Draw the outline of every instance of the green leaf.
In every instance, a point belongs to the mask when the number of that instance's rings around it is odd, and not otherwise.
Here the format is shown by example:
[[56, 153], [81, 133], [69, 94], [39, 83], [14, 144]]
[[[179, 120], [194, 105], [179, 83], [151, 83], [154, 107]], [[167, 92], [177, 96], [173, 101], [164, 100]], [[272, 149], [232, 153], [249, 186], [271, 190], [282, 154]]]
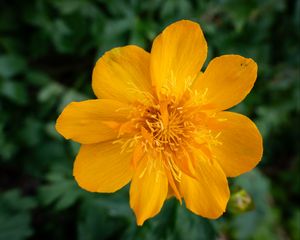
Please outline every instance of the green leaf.
[[39, 198], [42, 204], [46, 206], [51, 205], [49, 204], [54, 204], [55, 210], [59, 211], [70, 207], [82, 196], [83, 192], [78, 186], [74, 178], [70, 174], [72, 169], [69, 168], [67, 169], [63, 167], [56, 167], [58, 168], [53, 168], [51, 172], [47, 176], [49, 183], [39, 188]]
[[1, 118], [5, 116], [3, 115], [1, 116], [0, 117], [0, 155], [1, 157], [0, 162], [5, 162], [9, 160], [13, 157], [17, 150], [17, 146], [11, 141], [8, 141], [7, 138], [6, 133], [5, 135], [4, 128], [6, 123], [5, 119], [3, 119]]
[[45, 103], [52, 100], [53, 99], [57, 98], [64, 90], [63, 86], [54, 82], [51, 82], [51, 83], [44, 86], [39, 92], [37, 97], [39, 102], [44, 103]]
[[6, 192], [5, 192], [0, 195], [0, 240], [22, 240], [27, 238], [32, 235], [33, 231], [31, 224], [31, 217], [30, 210], [36, 206], [36, 202], [32, 198], [28, 197], [22, 197], [19, 190], [11, 190]]
[[213, 224], [209, 220], [196, 215], [185, 208], [185, 206], [181, 206], [177, 203], [178, 207], [177, 208], [176, 218], [174, 228], [169, 233], [173, 238], [177, 240], [186, 239], [188, 235], [188, 239], [193, 240], [204, 239], [202, 240], [209, 239], [216, 239], [217, 235], [216, 229], [214, 228]]
[[161, 211], [158, 215], [153, 218], [146, 221], [142, 227], [133, 227], [129, 229], [124, 236], [124, 239], [160, 239], [179, 240], [183, 239], [196, 240], [200, 239], [202, 240], [211, 239], [215, 239], [217, 235], [216, 229], [210, 221], [194, 214], [186, 209], [185, 205], [180, 205], [176, 199], [171, 199], [166, 201]]
[[24, 144], [31, 147], [36, 145], [41, 141], [42, 137], [42, 126], [43, 124], [36, 119], [31, 117], [26, 117], [28, 118], [24, 119], [24, 125], [19, 132], [21, 138]]
[[29, 99], [28, 94], [26, 87], [24, 83], [9, 79], [1, 81], [1, 78], [0, 80], [0, 95], [1, 95], [9, 99], [13, 102], [19, 105], [26, 105]]
[[129, 207], [127, 198], [126, 201], [122, 192], [119, 192], [112, 195], [103, 196], [90, 196], [90, 198], [85, 200], [81, 206], [80, 210], [80, 219], [78, 227], [78, 232], [79, 240], [86, 240], [109, 239], [121, 239], [121, 235], [125, 228], [132, 226], [135, 226], [133, 215]]
[[292, 239], [297, 240], [295, 239], [300, 239], [300, 228], [299, 224], [300, 220], [300, 209], [298, 208], [299, 209], [294, 209], [292, 217], [288, 220], [289, 226], [289, 232], [291, 233]]
[[274, 240], [278, 239], [277, 234], [274, 230], [276, 227], [276, 213], [271, 210], [270, 203], [270, 184], [266, 177], [260, 173], [257, 169], [243, 175], [235, 179], [235, 184], [245, 189], [253, 198], [255, 208], [251, 211], [239, 215], [235, 215], [231, 224], [233, 228], [235, 238], [238, 239], [274, 239]]
[[26, 64], [24, 60], [21, 56], [13, 55], [0, 55], [0, 77], [6, 78], [10, 78], [22, 72], [26, 69]]

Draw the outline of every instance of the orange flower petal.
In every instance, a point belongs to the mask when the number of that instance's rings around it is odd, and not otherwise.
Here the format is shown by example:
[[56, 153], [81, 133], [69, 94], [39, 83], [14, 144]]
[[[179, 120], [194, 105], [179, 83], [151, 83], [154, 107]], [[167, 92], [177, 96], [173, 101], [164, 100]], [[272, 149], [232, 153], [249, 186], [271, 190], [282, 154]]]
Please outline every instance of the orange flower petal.
[[199, 72], [207, 56], [207, 44], [201, 29], [197, 23], [185, 20], [181, 20], [170, 25], [154, 40], [151, 52], [151, 60], [150, 67], [151, 71], [152, 83], [155, 86], [158, 93], [171, 94], [177, 96], [181, 95], [184, 91], [193, 81]]
[[120, 143], [114, 143], [110, 141], [105, 142], [101, 143], [86, 145], [82, 145], [78, 154], [75, 161], [74, 165], [73, 174], [80, 187], [88, 191], [95, 192], [106, 192], [104, 193], [114, 192], [127, 184], [131, 180], [132, 176], [132, 170], [131, 163], [132, 153], [129, 153], [126, 151], [121, 152], [121, 147]]
[[223, 56], [215, 58], [210, 62], [204, 73], [199, 75], [192, 86], [194, 90], [197, 90], [198, 94], [203, 97], [203, 104], [209, 104], [216, 110], [222, 110], [227, 109], [241, 102], [251, 90], [257, 77], [257, 64], [252, 59], [243, 57], [238, 55], [223, 55]]
[[253, 122], [247, 117], [237, 113], [229, 112], [220, 112], [216, 114], [216, 119], [221, 119], [220, 123], [215, 123], [214, 130], [211, 130], [216, 134], [220, 133], [220, 135], [217, 139], [222, 145], [212, 145], [211, 149], [213, 154], [225, 172], [227, 176], [233, 177], [241, 174], [251, 170], [258, 164], [262, 157], [263, 147], [262, 138], [257, 128]]
[[130, 190], [130, 207], [134, 210], [137, 220], [137, 225], [142, 225], [144, 221], [156, 215], [160, 211], [167, 196], [168, 190], [168, 182], [162, 162], [149, 156], [140, 161], [132, 180]]
[[92, 85], [95, 95], [99, 98], [115, 99], [124, 102], [133, 102], [137, 100], [145, 101], [145, 96], [151, 92], [151, 85], [149, 69], [150, 54], [137, 46], [130, 45], [130, 46], [115, 48], [105, 53], [97, 62], [93, 72], [92, 81]]
[[213, 162], [209, 160], [202, 156], [202, 153], [196, 150], [195, 155], [198, 160], [197, 164], [196, 173], [197, 179], [193, 178], [185, 174], [182, 175], [181, 186], [181, 191], [183, 195], [187, 208], [194, 213], [207, 218], [213, 219], [217, 218], [222, 215], [225, 210], [230, 194], [226, 177], [223, 171], [217, 162]]
[[84, 144], [88, 144], [115, 139], [118, 134], [118, 125], [126, 120], [130, 112], [130, 107], [127, 105], [113, 100], [101, 99], [96, 100], [90, 100], [79, 102], [72, 102], [65, 108], [57, 120], [56, 125], [56, 130], [67, 139], [71, 139]]

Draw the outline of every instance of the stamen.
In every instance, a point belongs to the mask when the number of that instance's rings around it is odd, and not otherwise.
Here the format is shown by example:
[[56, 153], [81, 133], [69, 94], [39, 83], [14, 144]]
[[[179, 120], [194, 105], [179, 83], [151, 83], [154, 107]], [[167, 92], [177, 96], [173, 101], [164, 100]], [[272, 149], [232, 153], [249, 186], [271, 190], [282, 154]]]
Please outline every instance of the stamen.
[[[191, 79], [187, 79], [185, 88], [187, 88], [180, 98], [169, 95], [172, 86], [163, 86], [166, 90], [159, 93], [159, 97], [147, 97], [147, 103], [134, 103], [133, 106], [135, 110], [130, 113], [128, 122], [121, 125], [120, 130], [120, 135], [134, 133], [132, 138], [127, 140], [122, 141], [122, 151], [133, 151], [132, 165], [136, 168], [140, 161], [147, 161], [146, 165], [139, 177], [142, 178], [147, 171], [157, 167], [156, 164], [163, 164], [168, 174], [169, 184], [173, 180], [172, 187], [176, 188], [175, 182], [180, 182], [182, 178], [182, 171], [186, 171], [190, 175], [194, 175], [196, 161], [191, 149], [197, 149], [202, 152], [202, 157], [213, 161], [215, 158], [211, 150], [214, 145], [222, 144], [219, 139], [221, 132], [213, 132], [208, 129], [206, 125], [209, 119], [216, 118], [215, 121], [226, 121], [226, 119], [218, 119], [210, 111], [205, 112], [201, 106], [205, 99], [208, 89], [206, 89], [200, 94], [189, 89]], [[155, 181], [158, 181], [160, 173], [156, 173]], [[151, 155], [151, 160], [146, 156]], [[181, 197], [178, 192], [176, 197]]]

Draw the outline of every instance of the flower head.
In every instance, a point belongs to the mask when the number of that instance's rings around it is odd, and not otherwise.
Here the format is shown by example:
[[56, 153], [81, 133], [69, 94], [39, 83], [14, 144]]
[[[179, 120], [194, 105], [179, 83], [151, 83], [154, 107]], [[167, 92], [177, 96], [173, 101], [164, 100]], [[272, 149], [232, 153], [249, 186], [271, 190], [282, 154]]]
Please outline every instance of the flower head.
[[223, 111], [241, 102], [252, 88], [257, 76], [257, 65], [253, 60], [236, 55], [226, 55], [215, 58], [210, 62], [204, 72], [200, 71], [207, 55], [207, 45], [199, 24], [189, 21], [183, 20], [171, 24], [155, 39], [150, 53], [132, 45], [113, 49], [105, 53], [97, 62], [93, 72], [92, 85], [95, 94], [99, 99], [70, 103], [57, 119], [56, 130], [66, 138], [74, 140], [82, 144], [75, 161], [73, 174], [80, 187], [92, 192], [114, 192], [130, 182], [130, 206], [135, 212], [138, 224], [142, 225], [145, 220], [157, 214], [168, 197], [174, 196], [180, 201], [184, 200], [187, 208], [196, 214], [208, 218], [218, 218], [225, 210], [230, 194], [226, 177], [234, 177], [250, 170], [255, 167], [262, 157], [262, 138], [254, 123], [248, 118], [237, 113]]

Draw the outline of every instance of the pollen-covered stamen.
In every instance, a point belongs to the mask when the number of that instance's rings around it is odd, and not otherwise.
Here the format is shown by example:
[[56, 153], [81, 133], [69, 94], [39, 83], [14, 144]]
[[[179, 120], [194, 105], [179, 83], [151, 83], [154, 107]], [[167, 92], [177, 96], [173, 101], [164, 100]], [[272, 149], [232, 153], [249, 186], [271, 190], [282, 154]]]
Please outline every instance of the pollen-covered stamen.
[[140, 127], [142, 136], [144, 136], [145, 141], [147, 141], [151, 144], [155, 151], [166, 151], [171, 152], [179, 150], [183, 140], [187, 140], [187, 138], [191, 137], [191, 133], [195, 130], [194, 124], [189, 120], [185, 118], [185, 111], [184, 107], [176, 105], [174, 102], [163, 101], [158, 105], [152, 107], [148, 107], [144, 112], [139, 122], [138, 127]]
[[190, 91], [186, 91], [179, 99], [167, 96], [160, 96], [159, 101], [156, 97], [149, 104], [139, 103], [134, 104], [135, 109], [128, 118], [130, 119], [120, 127], [120, 136], [124, 134], [131, 134], [131, 138], [123, 143], [123, 151], [133, 151], [132, 166], [136, 167], [140, 161], [144, 161], [144, 157], [149, 154], [157, 161], [161, 162], [166, 170], [169, 181], [178, 199], [181, 198], [176, 184], [181, 181], [182, 173], [186, 174], [192, 177], [195, 177], [197, 161], [197, 156], [194, 156], [194, 150], [203, 155], [202, 157], [213, 161], [215, 157], [211, 152], [211, 146], [221, 144], [218, 140], [221, 133], [209, 131], [210, 125], [215, 122], [219, 122], [212, 113], [205, 111], [198, 102], [193, 101], [192, 94]]

